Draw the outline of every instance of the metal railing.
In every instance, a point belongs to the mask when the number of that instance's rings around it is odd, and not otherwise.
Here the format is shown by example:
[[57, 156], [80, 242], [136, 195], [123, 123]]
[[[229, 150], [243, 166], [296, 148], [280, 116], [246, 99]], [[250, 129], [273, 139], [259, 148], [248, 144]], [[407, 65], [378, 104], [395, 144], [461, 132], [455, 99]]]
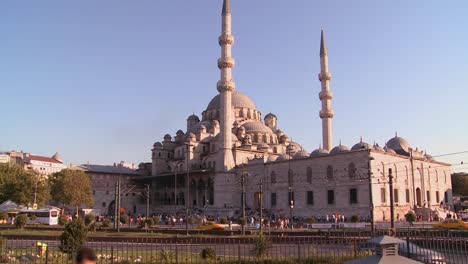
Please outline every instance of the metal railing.
[[[216, 263], [257, 263], [261, 260], [270, 260], [266, 263], [341, 263], [353, 259], [374, 254], [372, 245], [365, 243], [370, 237], [368, 232], [335, 232], [313, 232], [308, 236], [269, 236], [267, 242], [262, 243], [257, 237], [155, 237], [129, 238], [121, 237], [93, 238], [86, 242], [86, 246], [94, 249], [98, 257], [98, 263]], [[441, 231], [427, 231], [405, 231], [397, 232], [397, 237], [405, 241], [399, 248], [400, 254], [427, 263], [468, 263], [468, 238], [453, 232]], [[37, 246], [38, 239], [13, 237], [8, 239], [2, 239], [0, 246], [0, 263], [26, 262], [35, 263], [72, 263], [74, 253], [64, 253], [60, 251], [60, 242], [58, 237], [51, 237], [39, 241], [47, 247]], [[384, 235], [384, 232], [376, 232], [374, 236]]]

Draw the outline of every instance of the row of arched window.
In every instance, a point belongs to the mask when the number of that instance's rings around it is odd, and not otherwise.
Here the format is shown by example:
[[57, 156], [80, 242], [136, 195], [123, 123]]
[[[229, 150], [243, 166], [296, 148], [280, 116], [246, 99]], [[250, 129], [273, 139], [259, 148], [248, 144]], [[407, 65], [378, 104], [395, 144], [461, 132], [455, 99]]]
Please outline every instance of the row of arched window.
[[[355, 164], [351, 162], [351, 163], [348, 164], [348, 168], [347, 170], [348, 176], [351, 180], [356, 178], [357, 170]], [[335, 171], [332, 165], [328, 165], [326, 168], [326, 178], [329, 180], [333, 180]], [[306, 172], [306, 179], [307, 183], [312, 183], [313, 179], [313, 171], [312, 167], [307, 167]], [[288, 182], [293, 182], [294, 180], [294, 173], [292, 169], [288, 169]], [[270, 182], [273, 183], [277, 183], [276, 174], [275, 170], [270, 173]]]

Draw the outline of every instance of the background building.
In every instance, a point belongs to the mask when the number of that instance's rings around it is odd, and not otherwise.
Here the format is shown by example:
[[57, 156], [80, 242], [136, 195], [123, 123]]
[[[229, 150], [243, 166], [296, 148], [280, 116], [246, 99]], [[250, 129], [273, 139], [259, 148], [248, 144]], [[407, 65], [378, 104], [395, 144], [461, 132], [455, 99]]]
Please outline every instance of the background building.
[[68, 167], [65, 165], [61, 156], [58, 152], [51, 157], [42, 156], [24, 152], [12, 151], [7, 151], [0, 153], [0, 163], [12, 163], [20, 165], [26, 169], [33, 170], [39, 173], [40, 175], [47, 176], [53, 173], [58, 172]]

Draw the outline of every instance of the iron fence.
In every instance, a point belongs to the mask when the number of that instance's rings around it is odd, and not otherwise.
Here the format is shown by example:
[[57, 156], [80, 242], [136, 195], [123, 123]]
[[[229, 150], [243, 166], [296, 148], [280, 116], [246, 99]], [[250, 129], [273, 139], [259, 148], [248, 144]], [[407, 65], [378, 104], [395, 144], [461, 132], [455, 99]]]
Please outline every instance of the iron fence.
[[[102, 238], [93, 238], [86, 241], [86, 246], [94, 249], [99, 259], [98, 263], [227, 263], [342, 263], [349, 260], [373, 254], [373, 246], [365, 242], [370, 238], [368, 232], [319, 232], [306, 236], [269, 236], [266, 242], [254, 237], [149, 237], [132, 238], [113, 236]], [[417, 231], [397, 232], [396, 236], [405, 241], [400, 246], [400, 255], [407, 256], [425, 263], [468, 263], [468, 238], [452, 232]], [[39, 240], [43, 245], [37, 246], [38, 238], [28, 237], [11, 237], [2, 239], [0, 250], [0, 263], [26, 262], [35, 263], [73, 263], [73, 253], [63, 253], [60, 249], [60, 243], [57, 237], [43, 237]], [[378, 236], [385, 233], [379, 232], [373, 235]]]

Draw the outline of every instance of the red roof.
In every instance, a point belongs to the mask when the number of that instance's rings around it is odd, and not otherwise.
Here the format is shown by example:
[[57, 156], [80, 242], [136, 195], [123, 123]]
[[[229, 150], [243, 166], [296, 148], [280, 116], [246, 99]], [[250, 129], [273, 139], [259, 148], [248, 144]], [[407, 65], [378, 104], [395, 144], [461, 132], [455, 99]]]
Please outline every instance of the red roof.
[[29, 155], [30, 160], [35, 160], [37, 161], [48, 162], [61, 164], [63, 163], [50, 157], [39, 156], [35, 155]]

